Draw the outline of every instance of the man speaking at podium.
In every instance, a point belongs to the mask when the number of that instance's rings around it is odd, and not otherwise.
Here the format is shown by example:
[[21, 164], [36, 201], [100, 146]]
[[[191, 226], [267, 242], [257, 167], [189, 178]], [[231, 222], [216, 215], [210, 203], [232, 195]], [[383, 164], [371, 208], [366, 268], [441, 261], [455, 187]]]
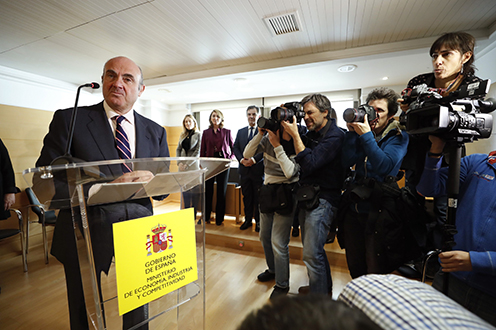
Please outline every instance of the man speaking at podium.
[[[73, 157], [86, 161], [99, 161], [117, 159], [160, 157], [168, 157], [169, 153], [165, 129], [156, 123], [140, 115], [133, 110], [134, 105], [145, 89], [141, 68], [127, 57], [115, 57], [105, 63], [102, 78], [102, 90], [104, 101], [95, 105], [79, 108], [74, 126], [74, 133], [70, 153]], [[64, 266], [69, 306], [71, 329], [89, 329], [75, 239], [70, 210], [61, 210], [58, 216], [54, 233], [51, 252]], [[50, 165], [54, 159], [63, 155], [69, 134], [68, 134], [73, 108], [55, 112], [39, 158], [36, 163], [37, 167]], [[131, 219], [152, 215], [151, 201], [146, 198], [116, 205], [113, 210], [102, 211], [103, 214], [117, 211], [116, 218]], [[123, 182], [136, 180], [149, 181], [153, 175], [147, 171], [134, 171], [123, 166], [118, 181]], [[146, 319], [147, 310], [144, 306], [123, 315], [123, 328], [127, 328]], [[97, 278], [100, 279], [100, 271], [108, 272], [114, 248], [110, 245], [110, 251], [102, 251], [107, 253], [105, 265], [99, 265], [95, 254], [95, 261], [97, 265]], [[115, 176], [115, 172], [103, 174]], [[147, 329], [146, 326], [139, 329]]]

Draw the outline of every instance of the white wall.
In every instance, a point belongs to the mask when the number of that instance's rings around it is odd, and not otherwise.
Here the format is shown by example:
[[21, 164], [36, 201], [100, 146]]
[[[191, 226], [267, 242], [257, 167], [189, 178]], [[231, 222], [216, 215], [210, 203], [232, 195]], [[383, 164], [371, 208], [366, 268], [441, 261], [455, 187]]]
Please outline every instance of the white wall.
[[[78, 86], [43, 77], [4, 67], [0, 67], [0, 104], [30, 108], [42, 110], [53, 111], [74, 106], [77, 88]], [[79, 105], [89, 105], [98, 102], [102, 99], [101, 93], [98, 89], [93, 93], [88, 92], [87, 89], [82, 89], [79, 98]]]

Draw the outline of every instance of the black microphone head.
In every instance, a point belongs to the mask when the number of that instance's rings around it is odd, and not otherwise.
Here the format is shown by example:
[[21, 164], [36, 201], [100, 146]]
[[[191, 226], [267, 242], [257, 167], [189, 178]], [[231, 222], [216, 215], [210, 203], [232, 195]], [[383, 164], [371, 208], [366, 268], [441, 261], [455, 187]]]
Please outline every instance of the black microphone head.
[[479, 101], [480, 111], [483, 113], [489, 113], [495, 110], [496, 110], [496, 99], [492, 98], [489, 98], [484, 101]]
[[89, 87], [91, 87], [93, 89], [97, 89], [101, 86], [98, 83], [94, 82], [90, 83], [88, 83], [80, 86], [80, 88]]

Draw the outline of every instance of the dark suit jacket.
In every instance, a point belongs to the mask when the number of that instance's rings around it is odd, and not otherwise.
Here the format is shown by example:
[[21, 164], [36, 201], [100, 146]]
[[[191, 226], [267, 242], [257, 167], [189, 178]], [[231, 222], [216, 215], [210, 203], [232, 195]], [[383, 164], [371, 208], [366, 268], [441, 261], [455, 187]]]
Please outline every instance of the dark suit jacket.
[[[115, 139], [109, 124], [102, 102], [92, 106], [78, 108], [78, 111], [71, 150], [71, 155], [85, 161], [97, 161], [119, 159], [115, 143]], [[166, 133], [165, 129], [156, 123], [142, 116], [135, 112], [136, 146], [135, 158], [164, 157], [169, 157]], [[36, 167], [49, 165], [54, 159], [64, 154], [67, 140], [69, 127], [73, 108], [55, 111], [48, 133], [44, 139], [44, 144], [39, 158], [36, 163]], [[51, 252], [57, 259], [63, 263], [69, 258], [74, 258], [75, 244], [69, 248], [67, 243], [74, 234], [69, 210], [62, 210], [59, 214], [54, 232]], [[104, 167], [100, 169], [105, 175], [116, 176], [122, 174], [120, 166]], [[143, 199], [139, 203], [151, 210], [151, 203], [149, 199]]]
[[[238, 172], [241, 176], [257, 177], [262, 178], [264, 170], [263, 163], [263, 153], [258, 153], [253, 157], [257, 163], [250, 167], [246, 167], [240, 163], [239, 163]], [[243, 158], [243, 153], [245, 148], [248, 143], [248, 126], [238, 130], [235, 142], [234, 141], [233, 151], [237, 160], [240, 162]], [[255, 130], [253, 134], [255, 136], [259, 132]]]
[[16, 193], [17, 189], [15, 185], [15, 177], [13, 167], [9, 155], [8, 151], [0, 138], [0, 220], [10, 218], [10, 211], [4, 211], [4, 195], [10, 193]]

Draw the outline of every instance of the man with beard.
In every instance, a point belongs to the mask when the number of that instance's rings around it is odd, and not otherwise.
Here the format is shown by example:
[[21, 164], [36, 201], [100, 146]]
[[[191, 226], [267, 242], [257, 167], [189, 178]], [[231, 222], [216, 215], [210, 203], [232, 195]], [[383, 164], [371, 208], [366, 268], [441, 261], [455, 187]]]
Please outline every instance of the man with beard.
[[330, 227], [338, 206], [343, 180], [343, 170], [340, 159], [342, 142], [344, 137], [344, 132], [337, 126], [335, 118], [331, 118], [331, 103], [327, 97], [321, 94], [312, 94], [304, 97], [301, 102], [305, 115], [304, 119], [308, 130], [306, 134], [300, 137], [295, 116], [292, 123], [282, 121], [281, 124], [293, 139], [296, 153], [296, 162], [301, 166], [300, 181], [300, 188], [305, 193], [297, 192], [297, 196], [313, 196], [313, 200], [298, 201], [299, 212], [298, 216], [302, 234], [303, 252], [303, 260], [307, 268], [309, 279], [309, 287], [300, 287], [299, 292], [303, 294], [307, 292], [327, 294], [332, 294], [332, 281], [330, 268], [324, 247]]

